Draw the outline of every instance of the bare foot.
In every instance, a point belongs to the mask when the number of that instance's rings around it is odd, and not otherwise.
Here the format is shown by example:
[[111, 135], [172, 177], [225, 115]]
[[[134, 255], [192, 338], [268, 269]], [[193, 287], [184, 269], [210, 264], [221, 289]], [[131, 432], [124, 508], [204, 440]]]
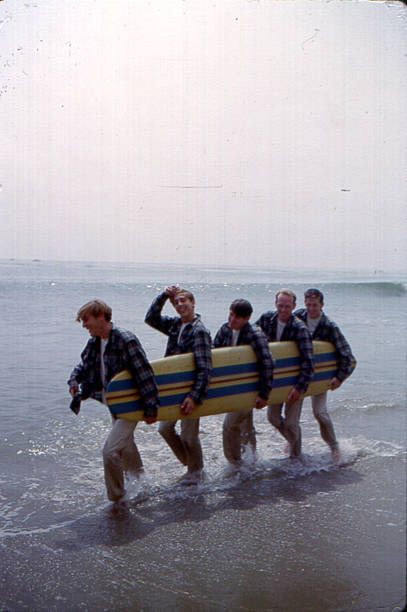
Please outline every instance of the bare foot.
[[339, 447], [337, 446], [332, 449], [332, 459], [334, 464], [338, 466], [340, 466], [343, 462], [343, 457]]
[[290, 461], [296, 465], [296, 464], [299, 465], [308, 466], [308, 462], [306, 458], [305, 458], [303, 454], [301, 454], [297, 456], [293, 455], [290, 455]]
[[179, 480], [180, 484], [185, 486], [196, 485], [203, 481], [203, 474], [202, 470], [198, 470], [196, 471], [187, 471]]

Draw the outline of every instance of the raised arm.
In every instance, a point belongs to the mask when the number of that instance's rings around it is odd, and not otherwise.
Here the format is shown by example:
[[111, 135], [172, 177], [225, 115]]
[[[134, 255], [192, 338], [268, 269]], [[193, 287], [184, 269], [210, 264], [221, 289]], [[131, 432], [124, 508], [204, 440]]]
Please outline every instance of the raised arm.
[[168, 294], [168, 288], [158, 296], [154, 300], [149, 308], [145, 317], [145, 323], [167, 335], [169, 335], [169, 331], [176, 317], [163, 316], [161, 313], [164, 306], [166, 302], [170, 297], [169, 292]]

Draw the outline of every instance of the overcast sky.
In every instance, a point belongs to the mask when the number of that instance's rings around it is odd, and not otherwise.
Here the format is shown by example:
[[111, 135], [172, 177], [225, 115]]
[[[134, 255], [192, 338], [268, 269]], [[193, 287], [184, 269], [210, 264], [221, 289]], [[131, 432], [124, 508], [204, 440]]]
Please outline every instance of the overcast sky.
[[407, 11], [401, 3], [323, 1], [223, 0], [4, 0], [0, 2], [0, 258], [154, 262], [361, 269], [393, 271], [404, 269], [407, 261], [406, 178], [407, 149]]

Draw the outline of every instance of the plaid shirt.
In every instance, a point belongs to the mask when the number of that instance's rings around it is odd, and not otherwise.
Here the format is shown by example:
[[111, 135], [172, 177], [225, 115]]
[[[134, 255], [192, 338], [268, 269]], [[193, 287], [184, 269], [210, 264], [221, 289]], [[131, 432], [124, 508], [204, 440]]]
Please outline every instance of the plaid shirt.
[[180, 339], [179, 335], [182, 324], [181, 317], [175, 317], [163, 316], [161, 312], [168, 298], [166, 294], [162, 293], [152, 303], [146, 315], [145, 320], [147, 324], [168, 336], [168, 340], [165, 355], [168, 356], [192, 352], [194, 356], [195, 364], [195, 378], [193, 387], [191, 391], [188, 395], [197, 403], [201, 403], [206, 396], [208, 388], [212, 368], [211, 345], [211, 339], [210, 334], [202, 322], [200, 316], [196, 314], [192, 323], [187, 323], [183, 330]]
[[[335, 347], [339, 366], [335, 376], [342, 382], [352, 373], [352, 362], [354, 359], [350, 346], [336, 323], [330, 319], [323, 312], [321, 318], [315, 330], [312, 335], [312, 340], [317, 340], [331, 342]], [[306, 323], [307, 321], [307, 312], [306, 307], [295, 311], [294, 315]]]
[[[144, 416], [156, 416], [159, 403], [158, 391], [153, 372], [142, 347], [136, 336], [129, 331], [117, 327], [113, 325], [110, 334], [104, 353], [104, 360], [106, 375], [106, 381], [110, 381], [114, 375], [124, 370], [128, 369], [131, 373], [144, 405]], [[101, 378], [101, 341], [99, 337], [92, 337], [86, 345], [81, 355], [81, 361], [73, 370], [68, 381], [70, 387], [76, 384], [81, 385], [83, 397], [92, 397], [100, 401], [102, 400], [103, 384]]]
[[[257, 360], [259, 375], [259, 395], [262, 399], [267, 400], [272, 387], [274, 366], [274, 362], [268, 345], [267, 338], [261, 330], [248, 323], [240, 330], [237, 341], [237, 345], [250, 345], [255, 353]], [[221, 326], [216, 335], [213, 344], [214, 348], [227, 347], [232, 345], [233, 332], [228, 323], [226, 323]]]
[[[295, 388], [302, 393], [306, 391], [314, 373], [312, 338], [305, 324], [296, 317], [292, 315], [285, 326], [284, 330], [281, 337], [281, 341], [296, 341], [300, 356], [300, 373], [295, 384]], [[277, 324], [278, 315], [277, 311], [269, 311], [262, 314], [256, 323], [263, 331], [266, 335], [269, 342], [276, 342]]]

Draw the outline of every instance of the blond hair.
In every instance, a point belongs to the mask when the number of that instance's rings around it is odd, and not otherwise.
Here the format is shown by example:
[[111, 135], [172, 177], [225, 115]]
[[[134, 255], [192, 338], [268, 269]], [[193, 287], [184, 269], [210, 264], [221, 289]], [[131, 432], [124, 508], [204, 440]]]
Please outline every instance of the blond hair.
[[90, 315], [96, 317], [103, 313], [105, 321], [110, 322], [112, 315], [112, 310], [110, 306], [103, 301], [98, 299], [95, 299], [88, 302], [81, 307], [77, 312], [76, 321], [81, 321], [85, 315]]

